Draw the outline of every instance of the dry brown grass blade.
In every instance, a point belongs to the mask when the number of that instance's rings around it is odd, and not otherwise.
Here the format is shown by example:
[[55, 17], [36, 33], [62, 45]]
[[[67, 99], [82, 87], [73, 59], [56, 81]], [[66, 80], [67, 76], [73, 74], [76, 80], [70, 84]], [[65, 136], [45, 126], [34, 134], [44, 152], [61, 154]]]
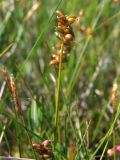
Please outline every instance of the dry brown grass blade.
[[40, 5], [40, 2], [38, 1], [36, 1], [33, 5], [32, 7], [28, 12], [24, 19], [25, 21], [29, 20], [38, 9]]

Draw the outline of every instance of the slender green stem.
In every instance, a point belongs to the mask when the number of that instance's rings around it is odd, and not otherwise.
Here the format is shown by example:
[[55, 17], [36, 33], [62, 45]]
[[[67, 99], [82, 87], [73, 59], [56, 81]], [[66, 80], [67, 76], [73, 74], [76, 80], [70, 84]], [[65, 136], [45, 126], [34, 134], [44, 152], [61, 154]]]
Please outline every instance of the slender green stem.
[[107, 141], [103, 150], [102, 155], [101, 154], [100, 160], [102, 160], [102, 159], [104, 156], [104, 154], [108, 145], [108, 141]]
[[[113, 145], [115, 149], [116, 146], [116, 142], [115, 131], [113, 131]], [[114, 160], [116, 160], [117, 156], [116, 154], [116, 150], [114, 149]]]
[[[60, 142], [60, 133], [59, 135], [60, 130], [60, 126], [59, 113], [59, 106], [60, 92], [61, 77], [62, 60], [62, 56], [64, 45], [64, 43], [62, 43], [60, 53], [60, 61], [59, 66], [58, 77], [57, 81], [56, 96], [56, 106], [55, 121], [55, 129], [57, 129], [58, 134], [57, 135], [59, 139]], [[58, 123], [59, 121], [59, 125]]]
[[[18, 123], [14, 123], [16, 124], [16, 134], [18, 138], [17, 138], [19, 150], [20, 157], [22, 157], [22, 147], [20, 143], [21, 139], [21, 131], [20, 131], [19, 135], [17, 131], [19, 130], [18, 127], [19, 129], [19, 124]], [[20, 119], [18, 118], [20, 117], [22, 125], [25, 126], [26, 126], [24, 118], [24, 115], [22, 111], [20, 112], [22, 113], [17, 112], [16, 108], [19, 108], [16, 106], [16, 102], [14, 105], [15, 105], [14, 109], [16, 117], [16, 119]], [[30, 136], [27, 130], [26, 129], [27, 136], [29, 141], [31, 145], [32, 148], [32, 141]], [[32, 149], [35, 160], [37, 160], [37, 157], [33, 148]]]
[[[32, 141], [30, 136], [27, 130], [26, 129], [27, 136], [29, 141], [32, 148], [32, 150], [35, 160], [37, 160], [37, 157], [35, 152], [32, 146]], [[23, 126], [26, 126], [25, 119], [24, 121], [24, 116], [25, 115], [21, 114], [21, 119]]]
[[92, 155], [91, 154], [90, 160], [94, 160], [93, 159], [95, 155], [98, 151], [102, 145], [111, 135], [111, 133], [112, 133], [117, 120], [120, 114], [120, 105], [119, 103], [118, 108], [116, 114], [112, 123], [111, 126], [108, 131], [103, 138], [102, 138], [100, 143]]
[[[15, 123], [15, 130], [16, 136], [16, 140], [18, 147], [20, 159], [22, 157], [22, 153], [21, 140], [21, 130], [19, 130], [19, 127], [17, 123]], [[13, 101], [13, 109], [15, 114], [15, 118], [18, 119], [19, 119], [19, 116], [16, 109], [17, 107], [16, 103], [17, 102]]]

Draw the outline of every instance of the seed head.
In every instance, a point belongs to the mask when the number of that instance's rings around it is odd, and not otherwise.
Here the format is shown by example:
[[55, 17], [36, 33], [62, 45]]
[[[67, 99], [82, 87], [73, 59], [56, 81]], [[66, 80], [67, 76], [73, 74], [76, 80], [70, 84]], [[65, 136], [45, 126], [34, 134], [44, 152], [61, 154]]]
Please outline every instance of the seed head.
[[71, 15], [69, 16], [64, 15], [62, 11], [58, 10], [56, 11], [57, 15], [57, 20], [58, 20], [55, 34], [59, 41], [55, 48], [56, 48], [56, 52], [53, 54], [50, 62], [49, 65], [58, 65], [59, 67], [60, 59], [61, 48], [62, 44], [64, 44], [62, 49], [62, 53], [61, 62], [64, 63], [67, 61], [67, 56], [70, 51], [72, 47], [72, 45], [71, 44], [74, 39], [74, 33], [72, 29], [71, 24], [75, 22], [76, 17]]

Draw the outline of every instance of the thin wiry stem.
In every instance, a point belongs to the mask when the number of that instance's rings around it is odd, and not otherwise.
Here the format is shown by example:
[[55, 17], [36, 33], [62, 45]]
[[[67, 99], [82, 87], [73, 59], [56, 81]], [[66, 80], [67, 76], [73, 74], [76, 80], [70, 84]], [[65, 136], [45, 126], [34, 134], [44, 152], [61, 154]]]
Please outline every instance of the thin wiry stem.
[[59, 117], [59, 104], [60, 106], [59, 102], [60, 96], [60, 91], [61, 77], [62, 62], [62, 55], [64, 47], [64, 43], [61, 44], [60, 56], [60, 60], [58, 74], [57, 86], [56, 91], [56, 106], [55, 121], [55, 130], [57, 127], [58, 135], [57, 135], [59, 138], [59, 133], [60, 131], [59, 129], [60, 121], [58, 125]]

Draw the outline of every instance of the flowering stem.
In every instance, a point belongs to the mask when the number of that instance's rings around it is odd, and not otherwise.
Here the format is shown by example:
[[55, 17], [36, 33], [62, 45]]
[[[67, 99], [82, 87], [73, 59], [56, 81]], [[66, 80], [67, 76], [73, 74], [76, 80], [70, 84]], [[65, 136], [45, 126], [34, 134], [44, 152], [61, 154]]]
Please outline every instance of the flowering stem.
[[58, 75], [57, 83], [56, 94], [56, 105], [55, 120], [55, 129], [57, 129], [57, 137], [59, 141], [60, 144], [60, 123], [59, 114], [59, 110], [60, 102], [59, 104], [60, 94], [60, 89], [61, 79], [61, 75], [62, 61], [62, 56], [64, 47], [64, 43], [62, 43], [61, 45], [60, 56], [59, 54], [60, 58], [59, 66]]

